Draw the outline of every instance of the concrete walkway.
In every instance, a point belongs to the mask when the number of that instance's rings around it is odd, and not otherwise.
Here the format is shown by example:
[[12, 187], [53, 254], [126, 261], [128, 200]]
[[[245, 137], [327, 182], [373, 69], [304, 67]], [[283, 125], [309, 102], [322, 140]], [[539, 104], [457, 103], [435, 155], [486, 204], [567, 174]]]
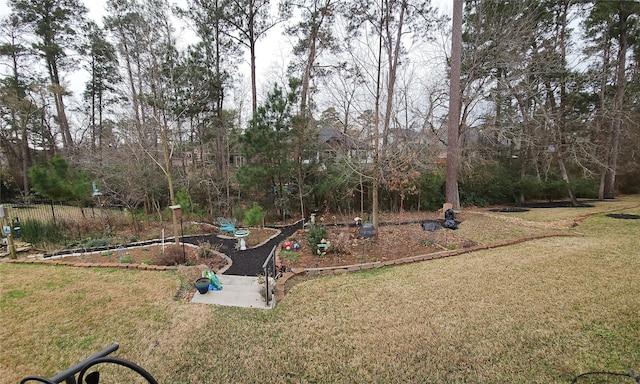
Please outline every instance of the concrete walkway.
[[222, 284], [222, 291], [209, 291], [205, 294], [201, 294], [196, 290], [190, 303], [212, 304], [261, 309], [272, 309], [275, 304], [275, 297], [271, 300], [268, 307], [260, 293], [262, 286], [258, 282], [257, 276], [263, 273], [262, 266], [273, 247], [302, 227], [303, 222], [299, 221], [291, 225], [283, 227], [277, 227], [279, 233], [258, 246], [244, 250], [234, 249], [238, 239], [232, 238], [225, 238], [215, 234], [203, 236], [188, 237], [185, 242], [196, 244], [205, 241], [211, 244], [221, 244], [220, 251], [232, 260], [230, 267], [223, 272], [219, 272], [217, 276]]
[[272, 299], [268, 307], [260, 293], [262, 285], [258, 283], [258, 278], [254, 276], [242, 276], [219, 274], [218, 277], [222, 285], [222, 289], [218, 291], [209, 291], [205, 294], [200, 294], [197, 290], [190, 303], [211, 304], [215, 304], [219, 305], [263, 309], [272, 309], [276, 300]]

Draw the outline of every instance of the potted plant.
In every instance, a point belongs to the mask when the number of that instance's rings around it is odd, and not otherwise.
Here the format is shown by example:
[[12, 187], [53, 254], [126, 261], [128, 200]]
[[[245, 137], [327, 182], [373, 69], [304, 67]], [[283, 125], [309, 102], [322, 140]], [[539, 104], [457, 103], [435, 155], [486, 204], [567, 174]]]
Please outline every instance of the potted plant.
[[209, 288], [210, 282], [209, 278], [205, 277], [202, 277], [197, 279], [194, 285], [200, 294], [205, 294], [208, 292]]

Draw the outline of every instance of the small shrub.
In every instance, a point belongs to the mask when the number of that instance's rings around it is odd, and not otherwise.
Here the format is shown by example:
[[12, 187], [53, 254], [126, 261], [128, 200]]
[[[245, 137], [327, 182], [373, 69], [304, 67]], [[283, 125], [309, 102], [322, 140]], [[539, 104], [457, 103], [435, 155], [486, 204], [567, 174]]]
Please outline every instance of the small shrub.
[[317, 246], [326, 235], [326, 227], [319, 225], [312, 225], [309, 230], [306, 237], [307, 243], [311, 250], [313, 254], [317, 254]]
[[418, 244], [421, 246], [431, 246], [435, 243], [431, 240], [427, 239], [421, 239]]
[[432, 172], [424, 172], [417, 181], [420, 189], [420, 206], [421, 208], [434, 211], [442, 207], [442, 202], [445, 201], [444, 191], [445, 179], [446, 174], [442, 171], [436, 171]]
[[567, 186], [566, 182], [556, 175], [552, 175], [549, 179], [543, 182], [541, 190], [542, 196], [540, 197], [550, 201], [566, 198], [567, 194]]
[[289, 251], [282, 251], [277, 255], [282, 259], [284, 259], [292, 262], [296, 262], [299, 258], [299, 254], [297, 252]]
[[262, 224], [264, 220], [264, 213], [263, 209], [257, 202], [253, 202], [252, 208], [248, 210], [244, 213], [244, 224], [248, 226], [257, 226]]
[[221, 245], [214, 246], [211, 244], [207, 242], [200, 242], [198, 245], [198, 256], [201, 258], [209, 258], [214, 256], [214, 252], [219, 250], [221, 246]]
[[119, 262], [122, 264], [130, 264], [135, 263], [135, 261], [130, 254], [126, 254], [124, 255], [123, 255], [119, 258]]
[[583, 178], [577, 178], [571, 182], [574, 189], [576, 197], [589, 198], [598, 198], [598, 191], [599, 185], [597, 181], [593, 179]]
[[92, 239], [86, 242], [85, 245], [86, 248], [93, 248], [102, 247], [110, 245], [110, 240], [108, 239], [99, 238], [97, 239]]
[[185, 255], [183, 254], [183, 250], [181, 246], [176, 244], [172, 245], [165, 246], [164, 252], [160, 251], [157, 256], [153, 258], [153, 264], [156, 265], [171, 266], [180, 265], [185, 262]]
[[52, 222], [45, 223], [35, 220], [26, 220], [21, 223], [21, 235], [24, 241], [37, 245], [45, 243], [58, 243], [62, 237], [61, 234], [60, 227]]
[[191, 202], [189, 194], [187, 190], [183, 188], [177, 191], [176, 190], [175, 200], [176, 204], [180, 205], [182, 212], [190, 212], [191, 210]]

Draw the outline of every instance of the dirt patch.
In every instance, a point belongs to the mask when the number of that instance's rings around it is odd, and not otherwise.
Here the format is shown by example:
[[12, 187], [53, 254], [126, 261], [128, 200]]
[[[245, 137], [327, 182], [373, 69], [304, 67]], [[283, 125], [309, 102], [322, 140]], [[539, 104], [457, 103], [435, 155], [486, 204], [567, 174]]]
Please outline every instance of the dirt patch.
[[228, 262], [226, 258], [212, 248], [195, 247], [187, 244], [180, 246], [173, 244], [165, 244], [164, 248], [161, 244], [155, 244], [146, 246], [123, 248], [98, 252], [86, 253], [80, 255], [64, 257], [64, 260], [71, 262], [75, 261], [83, 263], [94, 263], [98, 264], [107, 263], [134, 264], [164, 265], [168, 266], [187, 265], [185, 266], [202, 265], [207, 266], [209, 270], [217, 271], [226, 266]]
[[392, 221], [387, 221], [379, 227], [377, 238], [359, 238], [359, 227], [335, 225], [327, 225], [325, 238], [331, 244], [326, 254], [320, 255], [313, 252], [311, 246], [307, 241], [308, 229], [297, 231], [287, 239], [293, 244], [298, 244], [300, 249], [287, 252], [282, 246], [279, 250], [280, 265], [288, 269], [295, 268], [310, 268], [352, 265], [371, 262], [391, 260], [440, 251], [466, 248], [476, 245], [474, 241], [466, 238], [454, 230], [444, 228], [433, 231], [425, 231], [421, 225], [423, 221], [433, 220], [437, 216], [424, 214], [404, 215], [400, 218], [395, 218], [397, 225]]

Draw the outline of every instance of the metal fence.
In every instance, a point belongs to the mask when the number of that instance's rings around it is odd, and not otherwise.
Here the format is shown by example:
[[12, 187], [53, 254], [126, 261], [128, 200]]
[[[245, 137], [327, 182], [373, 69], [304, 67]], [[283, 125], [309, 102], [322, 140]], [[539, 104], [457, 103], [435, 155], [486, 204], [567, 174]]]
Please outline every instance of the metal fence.
[[46, 201], [38, 201], [29, 203], [13, 202], [0, 202], [4, 207], [5, 214], [7, 218], [25, 220], [36, 220], [42, 222], [49, 222], [72, 221], [90, 219], [98, 219], [104, 215], [106, 211], [111, 211], [111, 209], [94, 207], [78, 207], [60, 202]]
[[266, 290], [265, 295], [266, 306], [270, 306], [270, 303], [273, 298], [273, 293], [272, 291], [274, 287], [270, 287], [270, 279], [271, 277], [275, 283], [276, 275], [276, 260], [275, 258], [277, 246], [278, 245], [274, 246], [269, 255], [263, 264], [262, 268], [263, 270]]
[[87, 237], [104, 236], [108, 233], [113, 234], [112, 230], [117, 222], [121, 221], [126, 216], [124, 211], [120, 208], [94, 207], [80, 207], [58, 202], [48, 201], [14, 202], [6, 201], [0, 203], [0, 221], [3, 231], [2, 235], [7, 236], [9, 230], [13, 230], [15, 239], [23, 237], [25, 241], [32, 242], [43, 237], [52, 227], [61, 242], [71, 242], [80, 240]]

